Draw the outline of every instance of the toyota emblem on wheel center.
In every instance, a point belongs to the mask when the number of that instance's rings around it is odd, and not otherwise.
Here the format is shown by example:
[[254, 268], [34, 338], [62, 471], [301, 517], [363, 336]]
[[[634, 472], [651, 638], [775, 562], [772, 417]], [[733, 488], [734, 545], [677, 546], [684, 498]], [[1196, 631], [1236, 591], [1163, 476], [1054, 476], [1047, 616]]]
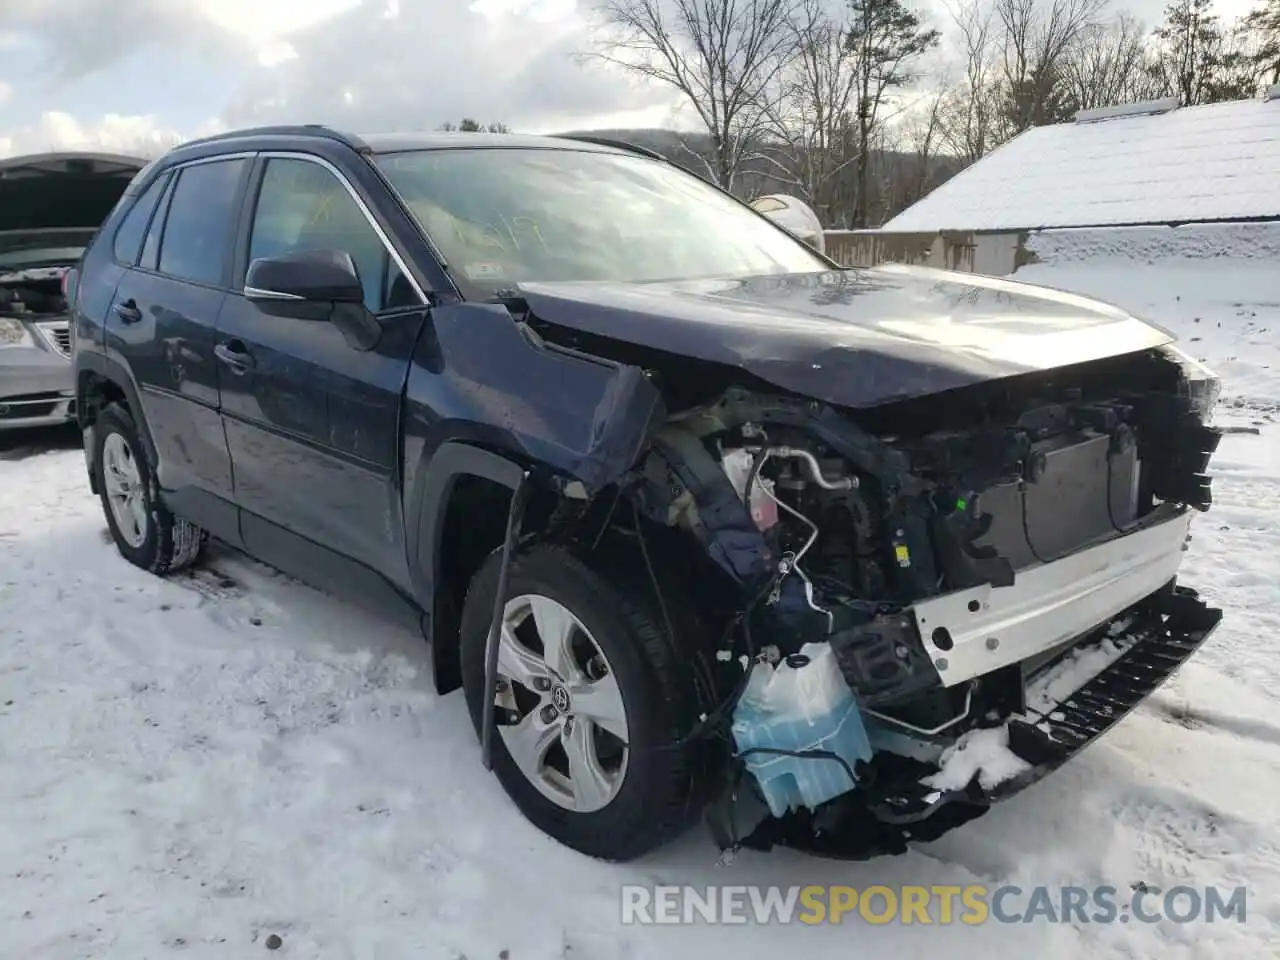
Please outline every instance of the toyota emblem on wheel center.
[[552, 692], [552, 703], [559, 712], [563, 713], [567, 713], [570, 704], [570, 700], [568, 692], [563, 686], [557, 685]]

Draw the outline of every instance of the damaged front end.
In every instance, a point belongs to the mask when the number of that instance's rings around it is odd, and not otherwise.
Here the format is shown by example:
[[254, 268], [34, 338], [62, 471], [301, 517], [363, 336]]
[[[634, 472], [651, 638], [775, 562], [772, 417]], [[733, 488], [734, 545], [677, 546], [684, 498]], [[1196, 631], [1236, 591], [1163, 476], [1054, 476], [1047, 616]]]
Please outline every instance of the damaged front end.
[[721, 849], [783, 845], [854, 859], [901, 850], [910, 839], [930, 840], [1055, 769], [1139, 704], [1202, 644], [1222, 616], [1175, 583], [1192, 513], [1210, 506], [1207, 466], [1220, 434], [1206, 424], [1217, 382], [1174, 350], [1161, 348], [857, 410], [739, 387], [669, 417], [621, 488], [649, 521], [693, 537], [737, 600], [711, 656], [718, 695], [693, 736], [719, 743], [718, 789], [707, 818]]
[[[1211, 505], [1207, 467], [1221, 436], [1209, 423], [1218, 381], [1188, 358], [1163, 343], [1049, 369], [1006, 368], [988, 380], [963, 379], [945, 392], [894, 394], [890, 377], [856, 389], [828, 376], [820, 399], [797, 395], [742, 367], [568, 328], [515, 298], [509, 303], [437, 309], [432, 328], [458, 399], [455, 420], [490, 425], [478, 436], [551, 473], [538, 488], [556, 493], [531, 538], [567, 540], [611, 564], [642, 560], [700, 702], [700, 721], [666, 749], [699, 747], [712, 787], [704, 798], [708, 824], [722, 850], [780, 844], [847, 859], [900, 851], [908, 841], [934, 838], [1052, 771], [1110, 728], [1168, 678], [1208, 637], [1222, 616], [1176, 582], [1192, 516]], [[848, 376], [876, 376], [875, 358], [844, 352]], [[504, 557], [514, 549], [524, 497], [512, 498]], [[677, 607], [694, 608], [676, 629]]]

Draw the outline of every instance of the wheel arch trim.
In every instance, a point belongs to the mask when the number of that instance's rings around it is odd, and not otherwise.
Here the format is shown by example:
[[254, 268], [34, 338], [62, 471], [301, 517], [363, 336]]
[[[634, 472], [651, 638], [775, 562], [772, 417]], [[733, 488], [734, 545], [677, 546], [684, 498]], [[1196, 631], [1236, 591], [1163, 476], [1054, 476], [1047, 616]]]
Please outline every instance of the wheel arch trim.
[[[96, 353], [84, 353], [76, 355], [75, 364], [76, 413], [78, 427], [83, 431], [92, 427], [86, 397], [86, 373], [94, 374], [117, 387], [124, 395], [135, 426], [146, 449], [146, 454], [152, 464], [158, 463], [156, 444], [144, 415], [138, 388], [129, 371], [124, 365], [104, 355]], [[87, 464], [92, 478], [91, 448], [86, 447]]]
[[476, 477], [496, 483], [514, 493], [525, 476], [526, 468], [509, 458], [463, 441], [451, 440], [443, 443], [431, 453], [425, 453], [408, 503], [407, 528], [409, 536], [408, 560], [414, 591], [424, 612], [422, 630], [430, 644], [434, 681], [438, 693], [448, 693], [461, 686], [456, 640], [451, 642], [436, 635], [435, 627], [441, 618], [441, 571], [444, 527], [456, 483], [464, 477]]

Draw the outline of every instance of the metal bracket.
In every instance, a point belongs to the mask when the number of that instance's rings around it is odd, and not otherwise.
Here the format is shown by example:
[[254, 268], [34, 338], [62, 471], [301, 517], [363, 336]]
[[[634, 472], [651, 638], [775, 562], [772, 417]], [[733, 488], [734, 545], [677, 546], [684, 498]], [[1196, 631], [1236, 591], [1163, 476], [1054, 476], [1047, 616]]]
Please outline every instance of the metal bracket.
[[497, 679], [500, 629], [507, 600], [510, 565], [511, 559], [522, 525], [529, 487], [530, 472], [524, 471], [514, 491], [510, 502], [493, 612], [486, 648], [485, 675], [482, 729], [482, 762], [486, 770], [492, 770], [492, 745], [496, 715], [495, 694]]

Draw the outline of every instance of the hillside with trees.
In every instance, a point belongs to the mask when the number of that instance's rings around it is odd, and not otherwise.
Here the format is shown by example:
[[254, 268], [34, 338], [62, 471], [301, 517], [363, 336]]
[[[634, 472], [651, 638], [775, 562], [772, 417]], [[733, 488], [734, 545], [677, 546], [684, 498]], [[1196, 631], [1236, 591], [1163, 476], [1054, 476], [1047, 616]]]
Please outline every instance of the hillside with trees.
[[800, 196], [813, 206], [829, 227], [859, 227], [880, 224], [963, 168], [1032, 126], [1070, 121], [1079, 110], [1175, 96], [1184, 107], [1252, 97], [1280, 79], [1280, 0], [1268, 0], [1238, 21], [1226, 22], [1215, 13], [1212, 0], [1178, 0], [1166, 8], [1162, 23], [1146, 26], [1108, 0], [946, 0], [947, 22], [930, 23], [901, 0], [848, 0], [842, 9], [825, 0], [600, 0], [606, 39], [590, 55], [676, 92], [706, 130], [696, 136], [669, 131], [594, 131], [639, 143], [746, 197], [779, 191]]
[[[881, 224], [979, 158], [1031, 127], [1071, 121], [1079, 110], [1172, 97], [1186, 107], [1249, 98], [1280, 81], [1280, 0], [1267, 0], [1246, 16], [1228, 23], [1215, 13], [1212, 0], [1177, 0], [1166, 8], [1162, 22], [1148, 27], [1109, 0], [945, 0], [946, 21], [932, 24], [901, 0], [847, 0], [842, 8], [828, 0], [598, 0], [605, 38], [588, 55], [676, 93], [702, 130], [632, 129], [578, 131], [644, 146], [747, 199], [769, 193], [795, 194], [813, 206], [828, 227], [857, 228]], [[506, 125], [465, 120], [441, 129], [505, 133]]]

